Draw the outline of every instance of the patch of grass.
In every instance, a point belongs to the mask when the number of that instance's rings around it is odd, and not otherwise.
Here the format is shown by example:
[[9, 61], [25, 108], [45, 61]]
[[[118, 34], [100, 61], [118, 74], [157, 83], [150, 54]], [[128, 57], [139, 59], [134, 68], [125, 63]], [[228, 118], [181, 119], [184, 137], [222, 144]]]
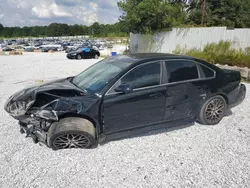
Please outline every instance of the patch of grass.
[[211, 43], [206, 45], [203, 50], [195, 49], [195, 48], [188, 50], [186, 50], [180, 47], [177, 47], [173, 52], [173, 53], [178, 54], [182, 54], [202, 59], [209, 62], [213, 64], [220, 64], [225, 65], [225, 64], [233, 66], [235, 65], [241, 67], [249, 67], [250, 69], [250, 47], [247, 48], [243, 50], [241, 49], [237, 50], [232, 48], [232, 43], [228, 41], [221, 41], [218, 43]]

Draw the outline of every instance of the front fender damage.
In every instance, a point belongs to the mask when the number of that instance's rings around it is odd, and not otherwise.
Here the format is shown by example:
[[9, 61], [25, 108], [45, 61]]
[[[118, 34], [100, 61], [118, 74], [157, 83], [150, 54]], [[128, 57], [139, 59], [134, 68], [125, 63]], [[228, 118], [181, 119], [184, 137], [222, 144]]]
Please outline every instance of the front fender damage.
[[38, 97], [34, 105], [28, 112], [28, 113], [37, 118], [40, 118], [49, 121], [57, 121], [59, 120], [59, 116], [65, 113], [72, 113], [77, 114], [82, 113], [84, 107], [86, 108], [82, 101], [80, 101], [78, 97], [63, 97], [55, 95], [48, 93], [42, 93], [42, 98], [51, 98], [52, 101], [48, 100], [45, 101], [51, 101], [46, 104], [45, 104], [40, 107], [38, 105], [42, 103], [38, 100], [43, 100]]
[[50, 127], [54, 122], [61, 121], [59, 119], [67, 116], [88, 117], [91, 119], [97, 118], [98, 122], [98, 114], [99, 104], [96, 104], [101, 101], [101, 97], [95, 94], [89, 94], [83, 91], [70, 82], [70, 78], [66, 78], [57, 80], [38, 86], [33, 86], [22, 90], [17, 92], [10, 97], [6, 102], [4, 106], [5, 111], [11, 115], [14, 118], [19, 121], [20, 129], [21, 133], [26, 133], [26, 137], [32, 137], [34, 142], [40, 142], [47, 143], [47, 135]]
[[[87, 112], [89, 107], [84, 103], [91, 100], [83, 100], [83, 96], [64, 96], [54, 95], [50, 93], [43, 92], [38, 94], [34, 103], [27, 111], [26, 113], [29, 117], [24, 120], [24, 121], [19, 123], [21, 128], [21, 133], [26, 133], [26, 137], [31, 137], [35, 143], [39, 142], [47, 145], [47, 133], [52, 123], [59, 121], [61, 116], [68, 113], [73, 114], [84, 114], [86, 110]], [[92, 98], [90, 97], [84, 96], [84, 98]]]

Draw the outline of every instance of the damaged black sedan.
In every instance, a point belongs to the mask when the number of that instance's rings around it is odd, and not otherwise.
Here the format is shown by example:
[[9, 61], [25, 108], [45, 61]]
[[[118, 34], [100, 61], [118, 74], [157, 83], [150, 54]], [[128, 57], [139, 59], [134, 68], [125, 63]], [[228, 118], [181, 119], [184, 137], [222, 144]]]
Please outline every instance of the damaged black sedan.
[[90, 148], [106, 141], [123, 137], [136, 133], [141, 133], [156, 129], [170, 127], [197, 121], [203, 124], [210, 125], [218, 124], [224, 116], [227, 110], [241, 103], [245, 99], [246, 87], [241, 82], [240, 72], [221, 69], [204, 61], [195, 58], [170, 54], [152, 54], [135, 54], [110, 57], [100, 61], [74, 77], [65, 78], [41, 85], [27, 88], [11, 96], [5, 104], [5, 109], [11, 116], [19, 121], [21, 132], [32, 138], [35, 143], [40, 142], [55, 150], [70, 148]]

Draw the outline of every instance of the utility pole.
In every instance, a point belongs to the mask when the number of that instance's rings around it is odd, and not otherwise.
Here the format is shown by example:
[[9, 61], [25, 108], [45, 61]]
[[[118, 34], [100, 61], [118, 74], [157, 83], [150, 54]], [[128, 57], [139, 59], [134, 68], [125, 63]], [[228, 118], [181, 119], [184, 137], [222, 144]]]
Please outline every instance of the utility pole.
[[202, 7], [202, 15], [201, 24], [203, 27], [204, 23], [204, 19], [206, 11], [206, 0], [203, 0]]

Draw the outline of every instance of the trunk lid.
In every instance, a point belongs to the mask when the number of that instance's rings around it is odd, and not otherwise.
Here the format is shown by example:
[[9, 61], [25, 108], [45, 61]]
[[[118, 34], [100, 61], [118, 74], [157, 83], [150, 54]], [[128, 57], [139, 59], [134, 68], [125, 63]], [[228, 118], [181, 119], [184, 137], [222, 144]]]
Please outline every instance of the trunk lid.
[[222, 69], [224, 73], [225, 77], [225, 80], [228, 82], [235, 82], [240, 83], [241, 81], [241, 75], [240, 71], [233, 70], [229, 69]]

